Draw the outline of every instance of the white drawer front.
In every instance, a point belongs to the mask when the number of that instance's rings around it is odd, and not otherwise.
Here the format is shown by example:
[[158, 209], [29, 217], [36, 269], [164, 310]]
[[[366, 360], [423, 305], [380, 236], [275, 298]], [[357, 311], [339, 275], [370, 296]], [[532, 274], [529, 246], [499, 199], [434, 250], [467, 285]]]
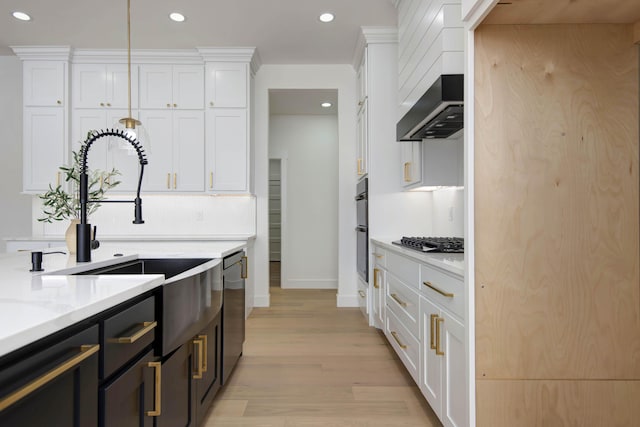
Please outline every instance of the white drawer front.
[[388, 340], [400, 358], [415, 382], [418, 383], [419, 365], [419, 343], [413, 335], [402, 325], [400, 321], [392, 312], [388, 312], [386, 322], [385, 334]]
[[421, 264], [421, 293], [426, 297], [440, 304], [441, 306], [464, 319], [464, 281], [460, 279], [433, 268]]
[[403, 282], [414, 289], [418, 289], [420, 285], [419, 280], [419, 265], [417, 262], [391, 252], [386, 252], [386, 261], [387, 271], [391, 272]]
[[387, 287], [386, 304], [389, 309], [394, 312], [398, 318], [414, 337], [419, 337], [419, 294], [404, 284], [392, 274], [387, 273]]
[[386, 267], [386, 251], [380, 247], [374, 245], [373, 248], [372, 255], [374, 262], [374, 263], [377, 267], [384, 268]]

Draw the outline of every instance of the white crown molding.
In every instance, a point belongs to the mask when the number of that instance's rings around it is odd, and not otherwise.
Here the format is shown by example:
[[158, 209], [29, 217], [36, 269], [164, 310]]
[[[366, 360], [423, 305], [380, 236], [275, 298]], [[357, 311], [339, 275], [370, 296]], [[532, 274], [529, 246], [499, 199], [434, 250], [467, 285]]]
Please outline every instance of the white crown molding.
[[362, 60], [365, 47], [371, 44], [396, 44], [398, 41], [398, 32], [396, 27], [374, 27], [367, 26], [361, 27], [361, 31], [357, 40], [352, 65], [357, 70]]
[[[136, 64], [194, 64], [199, 65], [203, 64], [202, 58], [196, 50], [192, 49], [158, 50], [160, 49], [136, 49], [131, 51], [131, 63]], [[81, 63], [127, 63], [127, 50], [123, 49], [74, 49], [71, 62], [76, 64]]]
[[71, 46], [10, 46], [14, 53], [22, 60], [51, 60], [68, 61], [71, 53]]
[[250, 62], [256, 50], [256, 47], [197, 47], [196, 49], [205, 62], [213, 61], [214, 62]]

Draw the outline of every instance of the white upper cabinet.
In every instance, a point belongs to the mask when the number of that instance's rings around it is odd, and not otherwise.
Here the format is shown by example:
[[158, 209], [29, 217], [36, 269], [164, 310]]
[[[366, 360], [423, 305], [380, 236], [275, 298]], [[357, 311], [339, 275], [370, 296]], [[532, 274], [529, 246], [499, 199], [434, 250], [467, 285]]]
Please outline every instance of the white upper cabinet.
[[62, 61], [24, 61], [23, 66], [23, 102], [25, 107], [29, 106], [61, 107], [66, 105], [66, 71], [67, 63]]
[[140, 84], [139, 93], [141, 109], [204, 109], [204, 67], [200, 65], [170, 65], [146, 64], [140, 66]]
[[[72, 68], [72, 90], [73, 108], [128, 108], [128, 72], [126, 64], [75, 64]], [[138, 100], [138, 69], [135, 65], [131, 68], [131, 98], [132, 108], [137, 108]]]
[[149, 163], [145, 168], [143, 190], [151, 192], [168, 192], [172, 191], [189, 192], [204, 192], [204, 113], [200, 111], [182, 111], [144, 110], [140, 113], [140, 119], [149, 132], [150, 145], [145, 148]]
[[248, 153], [247, 114], [246, 109], [226, 109], [216, 108], [206, 112], [206, 144], [207, 172], [208, 176], [207, 190], [213, 192], [221, 192], [236, 191], [244, 192], [248, 191]]
[[50, 184], [54, 187], [65, 182], [58, 167], [65, 164], [65, 128], [64, 123], [65, 109], [44, 107], [28, 107], [24, 109], [23, 126], [23, 142], [24, 154], [23, 177], [23, 188], [25, 192], [42, 192], [47, 190]]
[[220, 63], [207, 63], [205, 68], [206, 78], [206, 106], [210, 108], [247, 108], [248, 64], [244, 63], [238, 63], [222, 62]]

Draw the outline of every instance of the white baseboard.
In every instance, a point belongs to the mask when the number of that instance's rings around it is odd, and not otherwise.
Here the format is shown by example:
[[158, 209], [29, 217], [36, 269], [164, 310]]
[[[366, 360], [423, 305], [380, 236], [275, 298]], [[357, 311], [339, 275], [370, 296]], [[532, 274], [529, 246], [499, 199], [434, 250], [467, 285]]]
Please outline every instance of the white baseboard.
[[270, 295], [268, 294], [266, 295], [255, 295], [254, 298], [254, 307], [270, 307]]
[[338, 284], [337, 280], [333, 279], [291, 279], [282, 283], [282, 288], [285, 289], [338, 289]]
[[359, 303], [358, 296], [354, 294], [352, 295], [338, 294], [337, 297], [337, 307], [359, 307]]

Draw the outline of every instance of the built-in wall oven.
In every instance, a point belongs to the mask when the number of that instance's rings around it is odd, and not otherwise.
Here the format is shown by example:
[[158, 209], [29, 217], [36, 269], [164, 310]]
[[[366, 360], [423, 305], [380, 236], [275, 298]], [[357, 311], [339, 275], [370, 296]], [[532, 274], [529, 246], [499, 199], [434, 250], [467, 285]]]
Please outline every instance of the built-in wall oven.
[[357, 224], [356, 228], [357, 236], [357, 271], [360, 278], [366, 283], [368, 282], [368, 178], [364, 177], [357, 183], [356, 196]]

